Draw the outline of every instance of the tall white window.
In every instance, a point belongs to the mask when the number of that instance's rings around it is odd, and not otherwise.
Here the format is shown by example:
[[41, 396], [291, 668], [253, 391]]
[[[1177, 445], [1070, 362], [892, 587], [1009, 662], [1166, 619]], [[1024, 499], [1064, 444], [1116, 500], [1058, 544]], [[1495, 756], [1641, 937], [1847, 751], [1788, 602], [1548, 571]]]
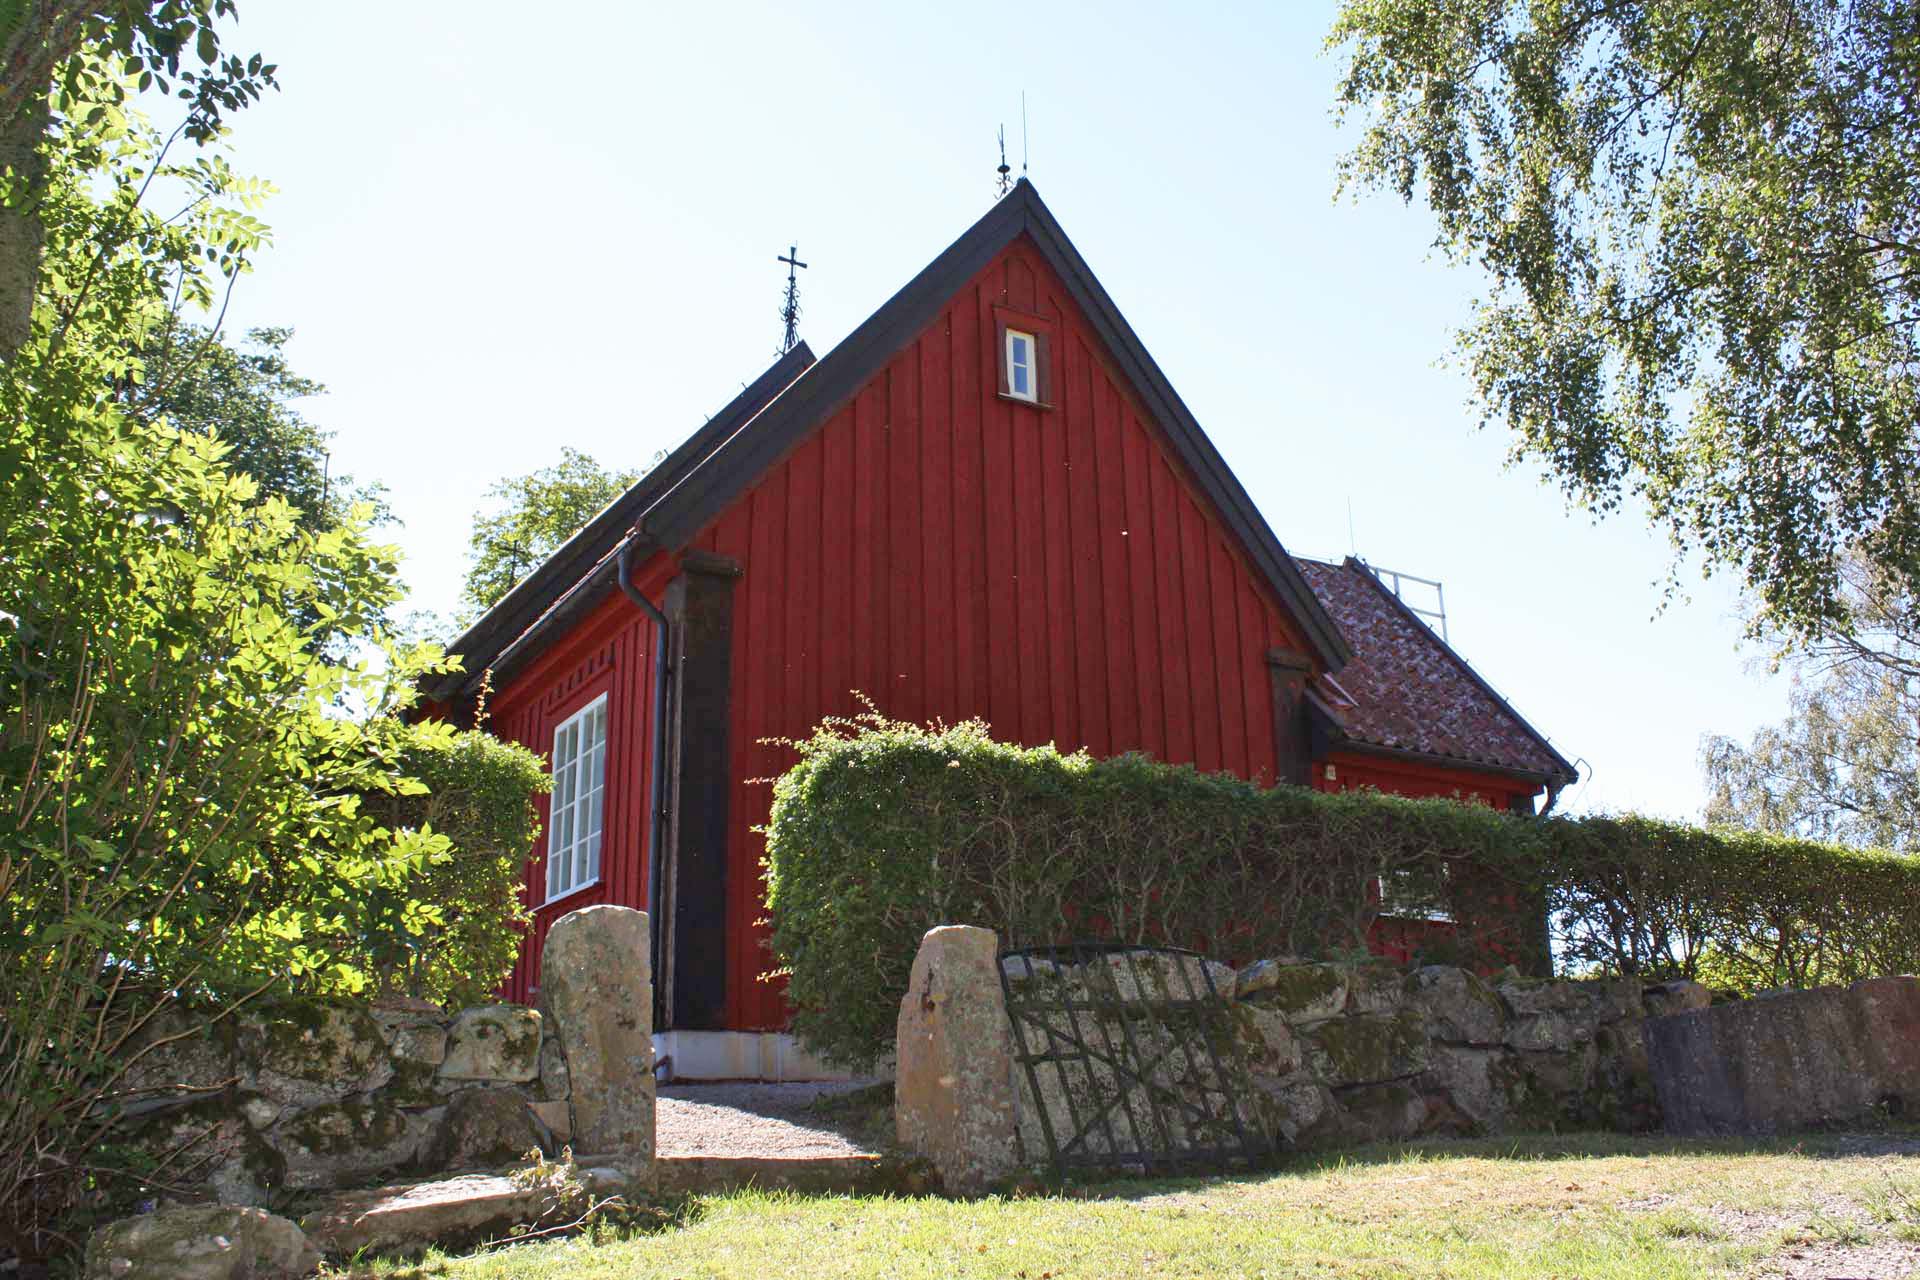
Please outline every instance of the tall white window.
[[551, 758], [553, 780], [548, 827], [546, 900], [550, 901], [595, 883], [599, 879], [603, 825], [607, 711], [607, 697], [603, 694], [556, 728]]
[[1016, 398], [1037, 402], [1037, 379], [1034, 362], [1035, 340], [1031, 334], [1008, 328], [1006, 332], [1006, 366], [1008, 395]]

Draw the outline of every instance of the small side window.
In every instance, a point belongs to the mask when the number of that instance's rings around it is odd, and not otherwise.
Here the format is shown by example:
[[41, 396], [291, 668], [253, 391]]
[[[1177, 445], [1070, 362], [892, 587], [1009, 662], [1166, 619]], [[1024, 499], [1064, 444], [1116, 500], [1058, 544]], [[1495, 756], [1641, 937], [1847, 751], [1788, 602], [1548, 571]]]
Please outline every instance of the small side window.
[[1006, 343], [1005, 357], [1007, 394], [1014, 398], [1034, 402], [1038, 402], [1037, 375], [1035, 364], [1035, 340], [1032, 334], [1010, 328], [1005, 331]]

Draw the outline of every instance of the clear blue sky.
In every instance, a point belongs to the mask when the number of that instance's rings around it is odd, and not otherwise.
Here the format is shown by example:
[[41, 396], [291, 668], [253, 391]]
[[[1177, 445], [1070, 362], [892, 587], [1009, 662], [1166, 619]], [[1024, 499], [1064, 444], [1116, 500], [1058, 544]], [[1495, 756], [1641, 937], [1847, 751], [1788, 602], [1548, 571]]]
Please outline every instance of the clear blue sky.
[[1478, 431], [1462, 374], [1442, 364], [1479, 281], [1431, 253], [1428, 215], [1381, 196], [1335, 202], [1335, 161], [1351, 140], [1329, 114], [1338, 61], [1320, 51], [1333, 6], [832, 6], [438, 3], [244, 1], [228, 47], [278, 61], [284, 89], [236, 120], [235, 163], [282, 188], [265, 212], [277, 241], [236, 296], [229, 325], [291, 324], [295, 367], [331, 388], [305, 411], [336, 433], [334, 467], [389, 486], [415, 606], [450, 613], [465, 562], [469, 518], [492, 480], [548, 464], [567, 443], [610, 463], [637, 464], [677, 442], [771, 360], [779, 335], [780, 253], [796, 242], [805, 261], [802, 334], [823, 354], [976, 218], [992, 199], [995, 128], [1003, 122], [1019, 169], [1021, 90], [1027, 94], [1032, 179], [1291, 551], [1327, 557], [1347, 553], [1445, 582], [1455, 646], [1592, 777], [1570, 804], [1694, 816], [1701, 799], [1696, 750], [1702, 732], [1745, 733], [1784, 710], [1783, 682], [1751, 673], [1731, 583], [1695, 581], [1690, 599], [1657, 614], [1666, 543], [1632, 514], [1595, 526], [1529, 470], [1505, 470], [1502, 431]]

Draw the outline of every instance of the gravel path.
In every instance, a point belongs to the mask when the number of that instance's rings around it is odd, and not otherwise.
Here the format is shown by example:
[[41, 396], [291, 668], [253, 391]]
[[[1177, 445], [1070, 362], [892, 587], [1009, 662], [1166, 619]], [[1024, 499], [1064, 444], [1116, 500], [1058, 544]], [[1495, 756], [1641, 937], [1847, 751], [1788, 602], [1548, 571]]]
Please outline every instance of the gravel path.
[[663, 1085], [658, 1089], [656, 1150], [663, 1156], [761, 1156], [806, 1157], [855, 1155], [873, 1152], [852, 1132], [857, 1118], [842, 1110], [824, 1114], [808, 1110], [810, 1104], [822, 1096], [852, 1092], [875, 1082], [827, 1083], [736, 1083]]

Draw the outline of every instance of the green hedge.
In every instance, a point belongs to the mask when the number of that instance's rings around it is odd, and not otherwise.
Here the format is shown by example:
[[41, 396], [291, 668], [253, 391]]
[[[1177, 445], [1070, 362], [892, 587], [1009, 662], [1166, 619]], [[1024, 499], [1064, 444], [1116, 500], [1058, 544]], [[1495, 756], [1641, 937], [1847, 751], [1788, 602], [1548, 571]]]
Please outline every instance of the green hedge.
[[1740, 830], [1713, 830], [1647, 818], [1598, 816], [1533, 823], [1546, 850], [1543, 871], [1535, 873], [1547, 888], [1557, 951], [1564, 968], [1664, 977], [1689, 977], [1739, 991], [1846, 983], [1870, 976], [1920, 972], [1920, 858]]
[[487, 1001], [511, 969], [531, 918], [523, 901], [524, 872], [540, 829], [533, 798], [548, 791], [552, 782], [540, 755], [479, 730], [454, 732], [446, 724], [414, 724], [400, 754], [389, 766], [392, 777], [417, 781], [425, 787], [363, 796], [363, 804], [394, 837], [423, 828], [446, 836], [451, 847], [415, 879], [373, 891], [355, 963], [386, 990], [426, 998], [451, 1008]]
[[1844, 979], [1920, 967], [1920, 861], [1742, 833], [1717, 833], [1640, 819], [1531, 820], [1450, 801], [1257, 785], [1133, 755], [1104, 760], [994, 741], [979, 722], [929, 729], [870, 716], [828, 722], [797, 747], [800, 762], [777, 781], [766, 841], [774, 958], [788, 979], [796, 1033], [833, 1061], [862, 1066], [890, 1048], [898, 1000], [920, 935], [937, 923], [991, 926], [1009, 947], [1095, 936], [1190, 945], [1238, 963], [1269, 955], [1331, 955], [1363, 949], [1381, 908], [1375, 885], [1388, 884], [1390, 903], [1439, 906], [1460, 923], [1453, 939], [1426, 959], [1545, 967], [1549, 919], [1554, 954], [1563, 970], [1701, 977], [1747, 988]]

